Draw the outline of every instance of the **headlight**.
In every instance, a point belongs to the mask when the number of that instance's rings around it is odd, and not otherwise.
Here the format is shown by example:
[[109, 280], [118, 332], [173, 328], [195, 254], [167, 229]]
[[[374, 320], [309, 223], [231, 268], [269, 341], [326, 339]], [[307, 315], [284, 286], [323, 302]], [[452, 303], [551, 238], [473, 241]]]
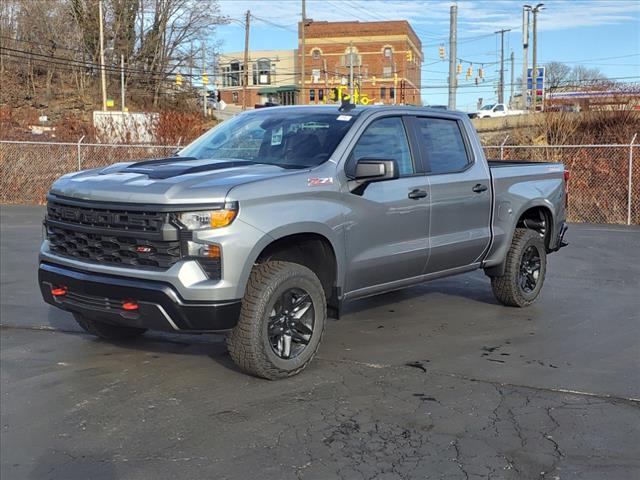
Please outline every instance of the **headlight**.
[[230, 225], [236, 217], [238, 212], [238, 206], [237, 202], [228, 202], [220, 209], [204, 211], [184, 212], [179, 213], [178, 217], [181, 223], [189, 230], [198, 230], [224, 227]]

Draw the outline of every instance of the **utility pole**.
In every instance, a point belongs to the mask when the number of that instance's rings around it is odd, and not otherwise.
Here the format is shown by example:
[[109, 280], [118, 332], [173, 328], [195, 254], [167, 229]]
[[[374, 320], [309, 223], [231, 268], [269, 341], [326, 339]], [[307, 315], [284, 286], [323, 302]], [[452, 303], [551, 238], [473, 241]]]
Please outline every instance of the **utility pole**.
[[125, 110], [125, 84], [124, 63], [124, 56], [125, 55], [121, 54], [121, 73], [120, 77], [121, 83], [121, 110], [124, 114]]
[[536, 113], [537, 93], [537, 26], [537, 16], [538, 12], [542, 10], [544, 5], [543, 3], [539, 3], [532, 9], [533, 15], [533, 48], [532, 71], [532, 111]]
[[397, 105], [397, 92], [398, 84], [397, 65], [395, 61], [393, 63], [393, 77], [394, 81], [393, 94], [393, 105]]
[[513, 49], [511, 52], [510, 59], [511, 64], [510, 67], [510, 94], [509, 107], [513, 109], [514, 97], [514, 81], [515, 83], [514, 76], [514, 63], [515, 61]]
[[324, 103], [326, 104], [327, 102], [327, 97], [329, 93], [328, 90], [328, 78], [327, 63], [326, 58], [323, 58], [324, 79], [326, 80], [324, 81], [325, 87], [325, 92], [323, 96]]
[[522, 27], [523, 35], [523, 68], [521, 82], [521, 87], [522, 109], [527, 111], [528, 104], [527, 100], [528, 94], [528, 58], [529, 36], [529, 17], [531, 9], [531, 5], [523, 5], [523, 23]]
[[209, 79], [206, 75], [205, 50], [205, 45], [203, 41], [202, 46], [202, 86], [203, 90], [202, 95], [203, 93], [203, 114], [206, 119], [207, 116], [207, 83], [205, 83], [205, 78]]
[[502, 29], [493, 33], [500, 34], [501, 38], [501, 45], [500, 66], [500, 76], [498, 90], [498, 103], [504, 103], [504, 33], [510, 31], [510, 29]]
[[98, 4], [99, 10], [99, 24], [100, 58], [101, 81], [102, 97], [102, 110], [107, 112], [107, 102], [106, 83], [106, 79], [104, 53], [104, 43], [103, 20], [103, 5], [102, 0], [99, 0]]
[[190, 46], [189, 67], [189, 84], [192, 89], [193, 86], [193, 74], [194, 58], [193, 41], [191, 41]]
[[247, 90], [249, 74], [249, 41], [250, 21], [251, 15], [248, 9], [245, 15], [245, 38], [244, 55], [243, 78], [243, 93], [242, 110], [246, 110], [247, 106]]
[[457, 47], [457, 5], [452, 5], [450, 8], [450, 26], [449, 49], [449, 71], [448, 94], [448, 107], [451, 111], [456, 109], [457, 78], [456, 69]]
[[349, 64], [350, 68], [349, 77], [349, 92], [350, 100], [349, 98], [350, 103], [353, 103], [354, 90], [353, 85], [354, 80], [353, 63], [353, 41], [350, 41], [349, 54]]
[[300, 78], [301, 100], [301, 104], [306, 104], [305, 83], [305, 57], [306, 47], [305, 40], [306, 8], [306, 4], [305, 0], [302, 0], [302, 9], [301, 16], [302, 14], [301, 35], [301, 49]]

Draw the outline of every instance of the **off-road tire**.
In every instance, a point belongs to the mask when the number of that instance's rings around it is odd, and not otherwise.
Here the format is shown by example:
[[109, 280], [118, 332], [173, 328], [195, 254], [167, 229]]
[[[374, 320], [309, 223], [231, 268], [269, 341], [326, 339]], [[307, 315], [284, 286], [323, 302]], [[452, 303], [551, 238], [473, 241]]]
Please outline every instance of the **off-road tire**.
[[145, 333], [146, 329], [134, 327], [121, 326], [115, 325], [89, 318], [86, 316], [78, 313], [74, 313], [74, 317], [76, 321], [84, 331], [105, 340], [114, 341], [119, 341], [131, 339], [139, 336]]
[[[498, 301], [507, 306], [524, 307], [531, 305], [538, 297], [543, 285], [546, 273], [546, 254], [544, 241], [540, 234], [534, 230], [522, 228], [516, 228], [511, 245], [506, 257], [506, 264], [504, 274], [500, 276], [495, 276], [491, 277], [491, 284], [494, 295]], [[532, 292], [528, 293], [521, 288], [519, 281], [520, 268], [523, 255], [525, 251], [530, 245], [535, 246], [540, 256], [540, 270], [536, 285]]]
[[[240, 317], [237, 326], [227, 335], [227, 346], [232, 359], [244, 372], [263, 378], [272, 380], [296, 375], [304, 369], [315, 356], [323, 335], [327, 315], [325, 294], [321, 283], [318, 278], [310, 269], [298, 264], [281, 261], [270, 261], [254, 266], [242, 301]], [[272, 349], [268, 335], [268, 322], [274, 304], [282, 293], [292, 287], [304, 289], [312, 299], [314, 311], [314, 326], [309, 342], [299, 356], [289, 359], [279, 358]]]

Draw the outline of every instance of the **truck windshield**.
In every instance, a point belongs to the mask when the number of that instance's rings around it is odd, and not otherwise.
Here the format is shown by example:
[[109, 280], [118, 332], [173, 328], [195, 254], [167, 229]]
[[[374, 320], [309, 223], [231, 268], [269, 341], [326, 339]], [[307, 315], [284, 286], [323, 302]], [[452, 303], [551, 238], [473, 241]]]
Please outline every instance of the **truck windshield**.
[[352, 115], [342, 115], [338, 113], [296, 112], [282, 110], [270, 111], [265, 110], [243, 114], [225, 122], [200, 137], [179, 152], [179, 156], [190, 157], [201, 159], [236, 159], [276, 165], [287, 168], [304, 168], [316, 166], [328, 160], [352, 123]]

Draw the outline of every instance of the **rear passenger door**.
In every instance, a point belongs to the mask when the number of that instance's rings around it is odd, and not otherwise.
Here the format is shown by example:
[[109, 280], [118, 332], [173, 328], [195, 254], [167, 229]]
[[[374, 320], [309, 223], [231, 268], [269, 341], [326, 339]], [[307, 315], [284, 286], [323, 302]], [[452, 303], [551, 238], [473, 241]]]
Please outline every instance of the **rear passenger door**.
[[414, 126], [422, 160], [427, 170], [427, 177], [430, 187], [430, 254], [424, 273], [434, 273], [466, 266], [477, 262], [489, 244], [491, 237], [490, 223], [491, 219], [491, 188], [488, 167], [479, 159], [474, 158], [471, 146], [461, 121], [453, 116], [433, 117], [425, 116], [415, 118]]

